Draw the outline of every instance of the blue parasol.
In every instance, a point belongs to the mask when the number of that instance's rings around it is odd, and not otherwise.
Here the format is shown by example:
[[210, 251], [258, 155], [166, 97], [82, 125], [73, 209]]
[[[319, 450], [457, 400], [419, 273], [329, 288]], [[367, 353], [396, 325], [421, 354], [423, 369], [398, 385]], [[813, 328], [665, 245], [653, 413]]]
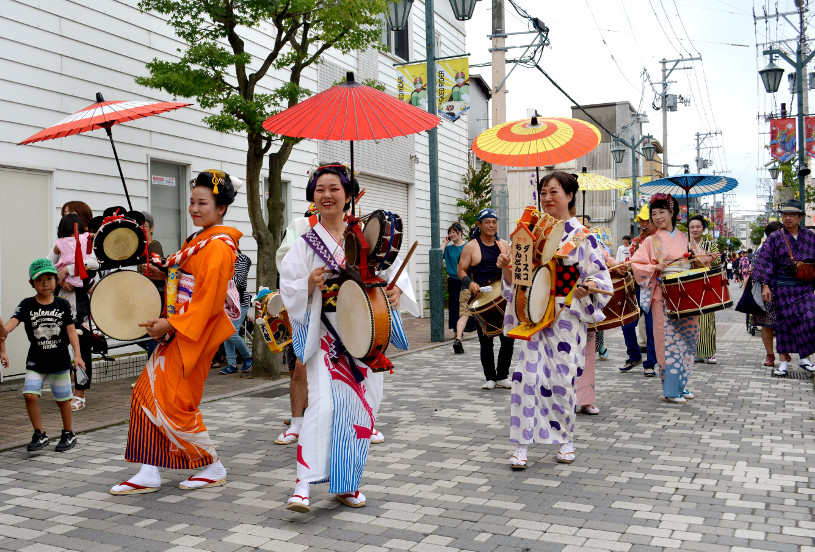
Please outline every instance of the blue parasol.
[[[738, 183], [736, 179], [715, 175], [691, 174], [687, 173], [663, 178], [640, 185], [640, 189], [645, 193], [653, 194], [660, 193], [669, 194], [673, 196], [679, 196], [684, 195], [686, 199], [686, 205], [690, 206], [688, 199], [727, 192], [737, 187]], [[690, 237], [688, 224], [688, 242], [690, 250]], [[647, 187], [647, 191], [642, 190]]]
[[638, 187], [644, 192], [649, 194], [662, 193], [678, 196], [683, 195], [688, 198], [692, 198], [728, 192], [738, 186], [737, 179], [715, 175], [693, 174], [686, 173], [663, 178], [642, 184]]

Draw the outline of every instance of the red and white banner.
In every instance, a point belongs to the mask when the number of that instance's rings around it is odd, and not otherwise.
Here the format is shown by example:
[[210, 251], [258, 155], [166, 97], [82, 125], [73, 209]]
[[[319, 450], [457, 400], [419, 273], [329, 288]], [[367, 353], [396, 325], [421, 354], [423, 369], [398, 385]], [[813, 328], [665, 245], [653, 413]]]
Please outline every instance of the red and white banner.
[[791, 159], [795, 156], [797, 147], [796, 126], [796, 121], [792, 118], [786, 118], [784, 119], [773, 119], [770, 123], [770, 155], [782, 163]]
[[805, 118], [805, 126], [806, 130], [805, 139], [805, 148], [807, 156], [815, 158], [815, 117], [811, 116]]

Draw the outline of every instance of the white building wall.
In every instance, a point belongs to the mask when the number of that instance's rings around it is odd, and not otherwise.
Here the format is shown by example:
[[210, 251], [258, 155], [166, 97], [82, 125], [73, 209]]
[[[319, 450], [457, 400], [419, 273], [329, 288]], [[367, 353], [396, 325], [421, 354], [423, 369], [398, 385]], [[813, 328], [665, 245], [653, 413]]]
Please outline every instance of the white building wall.
[[[42, 170], [51, 174], [51, 212], [58, 221], [60, 207], [65, 201], [80, 200], [88, 203], [97, 215], [108, 206], [126, 204], [109, 141], [103, 130], [25, 146], [15, 144], [94, 102], [96, 92], [102, 92], [106, 100], [149, 100], [172, 101], [165, 93], [136, 85], [134, 77], [148, 74], [145, 65], [155, 57], [170, 60], [178, 58], [177, 49], [184, 47], [162, 17], [138, 11], [137, 0], [73, 1], [0, 0], [0, 157], [0, 166]], [[246, 138], [212, 131], [201, 120], [209, 113], [195, 104], [187, 108], [118, 125], [112, 128], [134, 209], [149, 210], [149, 159], [156, 159], [188, 165], [188, 177], [208, 168], [218, 168], [244, 179]], [[359, 166], [372, 174], [405, 181], [410, 190], [410, 235], [420, 243], [410, 267], [415, 281], [421, 276], [426, 290], [430, 228], [427, 135], [422, 135], [357, 146]], [[345, 70], [357, 70], [360, 80], [369, 77], [385, 82], [390, 93], [395, 93], [394, 55], [376, 52], [342, 54], [331, 51], [325, 57], [326, 64], [305, 70], [302, 85], [317, 93], [344, 76]], [[461, 178], [466, 168], [466, 141], [467, 115], [457, 123], [439, 127], [441, 231], [456, 219], [455, 199], [461, 194]], [[297, 145], [284, 169], [283, 179], [292, 182], [287, 215], [300, 216], [306, 207], [304, 190], [308, 170], [330, 153], [348, 159], [347, 144], [323, 144], [305, 140]], [[436, 24], [443, 45], [438, 55], [464, 53], [464, 25], [454, 20], [449, 4], [438, 2]], [[240, 247], [255, 261], [257, 254], [246, 207], [245, 188], [228, 212], [226, 222], [245, 232]], [[424, 58], [424, 3], [416, 1], [411, 14], [412, 60]], [[270, 25], [243, 32], [248, 53], [262, 55], [274, 33]], [[270, 92], [287, 75], [272, 73], [259, 83], [258, 93]], [[14, 259], [26, 267], [31, 259]], [[3, 305], [7, 317], [13, 305]], [[32, 258], [46, 254], [32, 251]], [[186, 231], [194, 231], [189, 219]], [[251, 67], [260, 65], [256, 56]]]

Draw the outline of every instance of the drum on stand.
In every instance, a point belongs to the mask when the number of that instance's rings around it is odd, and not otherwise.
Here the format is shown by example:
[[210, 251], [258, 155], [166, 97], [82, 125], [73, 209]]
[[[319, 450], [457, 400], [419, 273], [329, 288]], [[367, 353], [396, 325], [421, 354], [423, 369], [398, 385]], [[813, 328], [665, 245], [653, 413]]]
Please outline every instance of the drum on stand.
[[627, 273], [624, 277], [612, 277], [613, 290], [614, 294], [608, 303], [602, 310], [606, 318], [601, 322], [594, 324], [589, 324], [589, 329], [600, 331], [616, 328], [631, 323], [639, 318], [640, 312], [636, 298], [636, 294], [634, 277], [631, 273]]
[[733, 303], [729, 293], [728, 282], [723, 267], [695, 269], [676, 273], [663, 274], [660, 280], [666, 312], [670, 318], [680, 318], [704, 314], [732, 307]]
[[138, 324], [161, 317], [162, 304], [160, 295], [154, 283], [148, 278], [134, 271], [120, 270], [109, 274], [100, 280], [94, 288], [90, 302], [91, 316], [96, 327], [109, 337], [123, 341], [135, 340], [147, 335], [146, 329]]
[[481, 287], [491, 287], [491, 291], [487, 292], [482, 292], [470, 298], [468, 302], [467, 309], [479, 324], [485, 336], [494, 336], [503, 333], [504, 316], [507, 302], [501, 293], [501, 279], [498, 278]]
[[392, 367], [389, 362], [386, 366], [376, 362], [387, 350], [391, 335], [391, 315], [389, 303], [383, 286], [364, 286], [355, 280], [347, 280], [340, 287], [337, 297], [337, 332], [349, 354], [369, 364], [373, 372], [384, 371]]

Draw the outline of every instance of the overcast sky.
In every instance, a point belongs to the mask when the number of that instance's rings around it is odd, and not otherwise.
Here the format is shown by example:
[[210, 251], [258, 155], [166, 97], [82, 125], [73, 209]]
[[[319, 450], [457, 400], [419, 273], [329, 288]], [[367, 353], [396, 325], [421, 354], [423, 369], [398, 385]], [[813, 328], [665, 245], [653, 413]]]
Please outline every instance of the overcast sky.
[[[705, 143], [723, 147], [704, 151], [702, 156], [713, 160], [709, 171], [730, 171], [726, 174], [738, 180], [736, 207], [750, 211], [756, 210], [756, 179], [769, 177], [763, 166], [770, 158], [761, 146], [767, 142], [768, 123], [756, 119], [757, 114], [779, 109], [773, 102], [793, 104], [785, 76], [776, 99], [765, 93], [756, 71], [768, 63], [756, 48], [756, 42], [796, 36], [794, 29], [783, 20], [754, 24], [752, 9], [759, 15], [765, 10], [765, 2], [744, 0], [515, 0], [516, 4], [549, 26], [551, 46], [545, 50], [539, 65], [580, 104], [627, 101], [648, 115], [650, 122], [643, 128], [662, 141], [662, 112], [653, 109], [654, 89], [640, 74], [646, 69], [652, 83], [661, 81], [661, 60], [702, 55], [702, 62], [682, 63], [694, 69], [673, 72], [669, 92], [690, 98], [690, 104], [668, 114], [668, 162], [673, 165], [688, 164], [695, 173], [695, 134], [721, 130], [721, 136], [710, 138]], [[527, 108], [534, 107], [543, 116], [570, 116], [571, 102], [534, 68], [517, 67], [508, 81], [508, 121], [526, 117]], [[491, 0], [483, 0], [477, 3], [474, 17], [467, 25], [467, 51], [471, 53], [470, 63], [490, 62]], [[527, 24], [505, 0], [506, 32], [526, 31]], [[779, 12], [795, 11], [794, 0], [777, 0]], [[528, 44], [533, 35], [508, 37], [508, 45]], [[492, 79], [489, 67], [471, 70], [482, 74], [488, 82]], [[766, 10], [774, 15], [776, 0]], [[775, 62], [790, 72], [791, 68], [782, 61]], [[681, 172], [679, 168], [670, 168], [669, 175]], [[511, 50], [507, 57], [512, 57], [522, 50]]]

